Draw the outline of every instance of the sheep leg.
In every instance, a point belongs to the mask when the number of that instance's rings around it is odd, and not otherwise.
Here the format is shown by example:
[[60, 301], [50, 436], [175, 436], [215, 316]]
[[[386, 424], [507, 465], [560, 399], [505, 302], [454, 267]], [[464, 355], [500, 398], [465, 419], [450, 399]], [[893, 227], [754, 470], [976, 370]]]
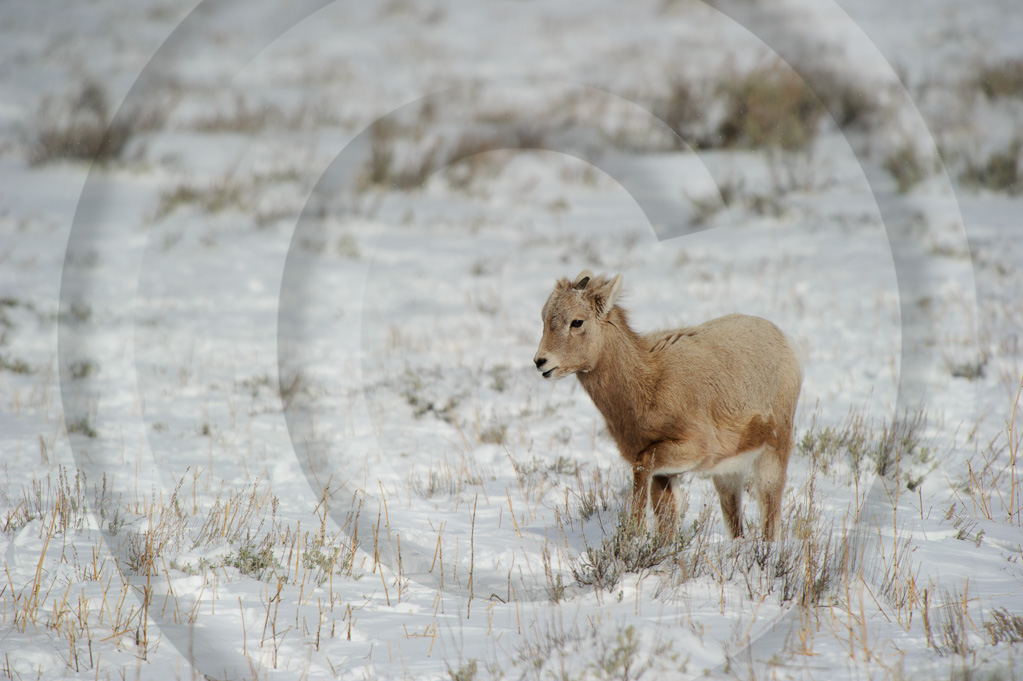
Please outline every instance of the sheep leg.
[[644, 466], [642, 459], [633, 465], [633, 473], [634, 479], [630, 522], [638, 529], [644, 529], [646, 525], [646, 515], [649, 501], [650, 483], [650, 470]]
[[658, 532], [662, 539], [669, 540], [673, 539], [678, 530], [678, 513], [675, 499], [672, 488], [673, 480], [678, 476], [654, 475], [651, 480], [650, 487], [651, 502], [657, 521]]
[[743, 536], [742, 519], [742, 495], [744, 483], [744, 476], [740, 474], [725, 474], [711, 476], [718, 494], [725, 525], [732, 539]]
[[642, 526], [645, 520], [648, 506], [652, 495], [654, 508], [658, 516], [659, 530], [663, 533], [671, 531], [670, 526], [676, 523], [674, 497], [670, 485], [670, 479], [679, 473], [697, 468], [708, 450], [708, 444], [695, 439], [685, 440], [659, 441], [649, 446], [638, 455], [633, 463], [634, 484], [633, 489], [632, 520]]
[[767, 541], [776, 541], [780, 535], [780, 516], [782, 497], [786, 481], [786, 460], [783, 460], [778, 450], [770, 446], [754, 463], [754, 479], [761, 513], [763, 536]]

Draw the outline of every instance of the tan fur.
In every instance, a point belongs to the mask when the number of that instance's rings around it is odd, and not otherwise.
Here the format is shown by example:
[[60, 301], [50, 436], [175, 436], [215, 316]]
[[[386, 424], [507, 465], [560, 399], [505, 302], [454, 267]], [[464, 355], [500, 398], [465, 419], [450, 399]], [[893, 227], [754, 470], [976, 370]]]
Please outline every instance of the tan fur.
[[785, 335], [770, 321], [745, 315], [728, 315], [697, 326], [639, 334], [630, 328], [625, 310], [615, 304], [621, 287], [621, 277], [593, 276], [587, 269], [572, 280], [560, 279], [542, 310], [544, 331], [534, 362], [546, 378], [559, 379], [574, 373], [605, 419], [609, 432], [634, 473], [633, 519], [643, 521], [651, 501], [662, 533], [673, 533], [678, 521], [671, 483], [680, 472], [710, 472], [718, 493], [727, 529], [733, 538], [742, 535], [741, 496], [748, 472], [752, 467], [765, 538], [776, 539], [780, 531], [780, 510], [788, 460], [793, 444], [793, 421], [802, 381], [801, 365]]

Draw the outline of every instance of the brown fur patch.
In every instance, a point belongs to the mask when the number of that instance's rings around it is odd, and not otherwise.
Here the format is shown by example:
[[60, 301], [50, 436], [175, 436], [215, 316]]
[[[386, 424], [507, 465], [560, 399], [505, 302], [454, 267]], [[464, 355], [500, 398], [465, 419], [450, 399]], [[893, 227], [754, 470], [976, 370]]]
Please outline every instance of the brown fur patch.
[[747, 423], [740, 436], [738, 445], [736, 451], [740, 453], [757, 449], [767, 444], [772, 446], [776, 446], [776, 433], [773, 420], [765, 420], [758, 416], [753, 416]]

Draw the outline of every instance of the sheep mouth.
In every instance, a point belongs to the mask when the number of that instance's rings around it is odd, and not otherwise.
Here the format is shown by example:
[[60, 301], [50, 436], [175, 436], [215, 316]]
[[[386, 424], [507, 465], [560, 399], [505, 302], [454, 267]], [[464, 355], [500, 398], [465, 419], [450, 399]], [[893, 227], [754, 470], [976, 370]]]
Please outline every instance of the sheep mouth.
[[550, 379], [552, 376], [553, 372], [559, 367], [555, 367], [546, 371], [542, 372], [543, 377], [546, 379]]

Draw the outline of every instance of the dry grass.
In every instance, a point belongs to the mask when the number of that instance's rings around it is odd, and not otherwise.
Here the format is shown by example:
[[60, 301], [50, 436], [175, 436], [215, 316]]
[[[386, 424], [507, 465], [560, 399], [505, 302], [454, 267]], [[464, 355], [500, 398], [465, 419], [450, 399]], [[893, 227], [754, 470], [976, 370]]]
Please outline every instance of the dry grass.
[[984, 628], [993, 646], [1002, 643], [1023, 643], [1023, 616], [1011, 614], [1004, 608], [998, 608], [991, 612], [990, 618], [984, 624]]
[[559, 621], [537, 629], [519, 645], [516, 662], [521, 669], [519, 678], [535, 680], [557, 679], [567, 681], [578, 679], [600, 679], [630, 681], [646, 678], [674, 678], [686, 672], [689, 659], [676, 652], [671, 640], [648, 639], [630, 623], [604, 627], [594, 624], [588, 631], [577, 627], [570, 629]]
[[247, 184], [240, 182], [232, 176], [226, 176], [203, 185], [190, 182], [180, 184], [172, 189], [161, 193], [158, 205], [152, 219], [155, 222], [164, 218], [183, 206], [193, 205], [208, 213], [218, 213], [231, 208], [240, 209], [244, 206], [243, 200], [247, 195]]
[[907, 143], [897, 148], [892, 154], [885, 158], [883, 165], [896, 181], [897, 190], [901, 193], [909, 192], [915, 186], [926, 179], [932, 174], [934, 162], [925, 158], [914, 145]]
[[492, 473], [481, 468], [471, 459], [463, 456], [456, 464], [445, 459], [432, 465], [423, 475], [413, 468], [410, 472], [408, 478], [408, 486], [410, 490], [419, 496], [426, 499], [442, 496], [458, 497], [467, 492], [470, 487], [476, 488], [494, 477]]
[[[247, 489], [214, 491], [200, 488], [212, 480], [207, 474], [189, 471], [170, 495], [115, 499], [105, 480], [91, 489], [82, 472], [72, 476], [60, 467], [55, 483], [35, 483], [17, 499], [4, 499], [9, 508], [0, 522], [0, 531], [17, 532], [35, 521], [41, 547], [33, 578], [24, 584], [13, 579], [13, 566], [7, 566], [0, 591], [5, 619], [20, 633], [32, 628], [50, 631], [67, 646], [64, 656], [70, 671], [101, 670], [100, 650], [94, 650], [93, 642], [113, 640], [118, 649], [131, 649], [143, 661], [160, 639], [151, 630], [152, 620], [149, 615], [160, 580], [162, 616], [180, 623], [195, 622], [198, 610], [181, 610], [194, 596], [191, 591], [175, 596], [171, 574], [202, 575], [205, 580], [252, 578], [272, 584], [278, 595], [285, 589], [293, 590], [297, 601], [309, 601], [298, 596], [341, 575], [351, 580], [357, 565], [357, 543], [348, 537], [362, 507], [350, 508], [344, 528], [330, 530], [326, 494], [315, 510], [321, 524], [309, 532], [280, 522], [276, 515], [278, 501], [258, 480]], [[176, 557], [179, 552], [227, 544], [230, 551], [194, 562]], [[284, 630], [275, 619], [264, 643], [269, 649], [278, 647]], [[90, 516], [106, 524], [112, 545], [101, 549], [105, 542], [90, 525]], [[329, 636], [344, 635], [344, 630], [332, 625]], [[335, 609], [333, 599], [320, 610]], [[271, 603], [274, 618], [280, 603]], [[203, 503], [213, 493], [213, 505]]]
[[[387, 119], [378, 122], [371, 130], [370, 152], [359, 181], [363, 189], [374, 187], [405, 191], [421, 188], [432, 175], [443, 169], [450, 188], [467, 191], [478, 179], [497, 173], [509, 156], [497, 157], [488, 153], [501, 150], [538, 149], [543, 147], [543, 139], [538, 129], [522, 125], [509, 128], [505, 125], [474, 121], [465, 122], [462, 129], [452, 136], [431, 132], [433, 114], [428, 109], [412, 122], [402, 123]], [[405, 151], [404, 156], [398, 153], [399, 148]]]
[[684, 529], [673, 539], [669, 541], [631, 522], [627, 513], [623, 512], [612, 534], [604, 539], [599, 547], [587, 547], [571, 570], [575, 582], [581, 586], [588, 586], [610, 592], [615, 589], [625, 574], [648, 574], [671, 560], [676, 566], [684, 560], [685, 552], [697, 538], [705, 540], [708, 514], [703, 514]]
[[713, 144], [712, 131], [707, 116], [707, 106], [710, 101], [710, 96], [707, 92], [707, 87], [701, 87], [694, 83], [682, 78], [674, 78], [670, 83], [667, 95], [660, 101], [655, 102], [652, 107], [654, 113], [679, 135], [681, 139], [696, 148], [704, 148]]
[[942, 605], [932, 609], [930, 591], [926, 596], [922, 614], [929, 647], [942, 656], [954, 655], [964, 657], [974, 650], [968, 635], [973, 627], [969, 612], [969, 601], [965, 589], [963, 592], [947, 591], [942, 598]]
[[1023, 143], [1017, 138], [1003, 150], [999, 150], [992, 153], [985, 160], [978, 162], [968, 162], [966, 167], [960, 175], [960, 181], [966, 186], [1015, 195], [1023, 193], [1023, 178], [1020, 173], [1020, 164], [1023, 157]]
[[254, 135], [270, 130], [301, 130], [316, 129], [331, 126], [341, 126], [346, 125], [326, 102], [305, 102], [293, 110], [288, 110], [271, 102], [253, 102], [243, 94], [237, 94], [228, 110], [221, 109], [197, 118], [189, 126], [200, 132], [210, 134], [233, 133], [248, 135]]
[[920, 411], [904, 414], [890, 421], [885, 420], [879, 424], [874, 423], [855, 410], [851, 410], [844, 423], [837, 427], [819, 426], [816, 413], [812, 418], [811, 424], [798, 444], [799, 453], [810, 458], [815, 468], [825, 475], [842, 477], [850, 474], [857, 481], [864, 473], [875, 473], [882, 476], [896, 476], [911, 489], [915, 489], [934, 465], [932, 448], [923, 444], [923, 434], [926, 428], [926, 416]]
[[[893, 518], [894, 533], [868, 562], [857, 554], [849, 527], [839, 527], [825, 508], [823, 483], [831, 477], [847, 485], [854, 471], [896, 473], [906, 455], [918, 451], [922, 415], [875, 427], [853, 412], [844, 424], [831, 428], [812, 425], [801, 441], [812, 468], [806, 481], [788, 494], [783, 541], [769, 543], [754, 536], [737, 542], [722, 541], [717, 506], [704, 505], [695, 513], [682, 512], [686, 524], [670, 543], [624, 521], [624, 483], [567, 457], [517, 464], [504, 515], [520, 533], [564, 487], [564, 504], [557, 502], [551, 536], [539, 558], [535, 576], [554, 605], [591, 598], [611, 603], [624, 584], [650, 583], [654, 600], [672, 601], [697, 586], [720, 590], [722, 611], [741, 595], [743, 602], [793, 604], [799, 613], [791, 646], [812, 655], [815, 638], [827, 631], [846, 641], [854, 658], [879, 662], [870, 633], [870, 602], [888, 620], [909, 628], [924, 625], [930, 647], [940, 655], [960, 655], [977, 649], [972, 598], [922, 581], [916, 571], [911, 539]], [[0, 529], [14, 531], [37, 519], [44, 545], [35, 580], [25, 585], [8, 584], [2, 598], [17, 627], [48, 626], [68, 645], [68, 667], [83, 672], [99, 666], [87, 642], [110, 635], [136, 648], [143, 659], [156, 643], [147, 610], [166, 599], [155, 595], [155, 581], [179, 574], [200, 576], [211, 586], [218, 580], [252, 580], [265, 586], [265, 625], [263, 639], [249, 641], [273, 667], [290, 626], [309, 599], [323, 614], [338, 606], [330, 586], [336, 578], [350, 582], [377, 571], [371, 581], [391, 607], [408, 598], [409, 581], [382, 562], [376, 548], [395, 539], [387, 508], [403, 503], [406, 489], [384, 490], [372, 540], [373, 554], [360, 551], [354, 535], [362, 505], [349, 508], [344, 528], [331, 528], [328, 518], [331, 494], [326, 491], [314, 510], [319, 525], [306, 529], [278, 518], [278, 500], [260, 481], [241, 489], [217, 488], [210, 474], [197, 470], [184, 476], [169, 494], [116, 500], [105, 485], [92, 490], [83, 477], [63, 474], [52, 487], [41, 483], [24, 492]], [[656, 662], [648, 647], [634, 646], [638, 632], [625, 626], [574, 632], [533, 630], [519, 651], [521, 669], [536, 669], [536, 679], [553, 671], [562, 649], [586, 654], [598, 678], [638, 678]], [[483, 483], [496, 479], [465, 457], [408, 477], [407, 491], [428, 499], [450, 494], [471, 519], [473, 530], [460, 555], [452, 555], [443, 524], [437, 526], [437, 551], [429, 570], [441, 579], [472, 584], [477, 508], [484, 501]], [[117, 558], [83, 560], [62, 547], [74, 545], [74, 532], [87, 532], [85, 502], [91, 495], [118, 539]], [[322, 637], [349, 637], [358, 620], [343, 604], [339, 613], [313, 621], [301, 635], [313, 647]], [[993, 645], [1018, 641], [1019, 618], [1006, 611], [995, 611], [979, 629]], [[53, 559], [73, 563], [83, 589], [105, 589], [96, 600], [56, 582], [48, 567]], [[567, 538], [594, 523], [605, 525], [603, 541], [566, 558]], [[492, 668], [468, 658], [449, 668], [451, 678], [473, 678]], [[273, 389], [270, 380], [260, 376], [243, 384], [259, 394]], [[655, 664], [680, 669], [685, 661], [665, 655]], [[194, 621], [197, 611], [180, 612], [181, 622]], [[476, 599], [467, 606], [473, 611], [484, 608]], [[940, 607], [933, 604], [936, 593], [943, 593]]]
[[62, 101], [46, 100], [36, 118], [38, 127], [29, 144], [29, 161], [33, 166], [63, 160], [108, 163], [122, 158], [130, 142], [140, 134], [156, 130], [163, 126], [164, 114], [161, 108], [156, 106], [143, 110], [122, 112], [115, 117], [110, 108], [109, 97], [104, 87], [96, 81], [87, 80], [76, 94]]
[[980, 67], [975, 78], [976, 85], [984, 95], [990, 99], [994, 99], [1002, 97], [1016, 97], [1023, 98], [1023, 59], [1016, 58], [985, 64]]
[[877, 94], [826, 66], [809, 64], [801, 67], [800, 72], [806, 75], [807, 81], [812, 84], [815, 95], [823, 104], [839, 128], [844, 131], [855, 130], [867, 130], [877, 123], [883, 107]]
[[1023, 377], [1021, 377], [1004, 430], [972, 461], [967, 464], [969, 477], [966, 483], [974, 515], [990, 520], [1004, 521], [1017, 525], [1023, 524], [1023, 481], [1019, 467], [1019, 457], [1023, 436], [1017, 424], [1017, 412], [1023, 391]]
[[[725, 72], [699, 82], [677, 76], [670, 78], [666, 93], [651, 104], [652, 111], [690, 145], [697, 148], [729, 148], [806, 150], [818, 136], [822, 117], [830, 113], [838, 127], [844, 130], [870, 128], [881, 108], [876, 98], [864, 88], [821, 66], [812, 66], [804, 70], [807, 80], [782, 61], [762, 65], [744, 73]], [[720, 107], [724, 114], [715, 113]]]
[[759, 148], [772, 147], [790, 150], [807, 148], [817, 136], [820, 120], [827, 111], [805, 81], [789, 67], [780, 62], [775, 62], [730, 79], [722, 80], [719, 86], [726, 100], [726, 114], [716, 130], [720, 147]]
[[[149, 217], [150, 223], [156, 223], [181, 210], [196, 209], [208, 214], [216, 214], [234, 211], [248, 216], [252, 216], [257, 226], [266, 225], [282, 214], [291, 214], [291, 207], [279, 205], [269, 193], [271, 189], [278, 189], [282, 186], [300, 184], [305, 180], [300, 170], [288, 167], [263, 173], [243, 174], [233, 171], [228, 171], [216, 177], [205, 179], [186, 179], [160, 192], [156, 208]], [[180, 240], [180, 236], [163, 241], [165, 250], [172, 248]]]

